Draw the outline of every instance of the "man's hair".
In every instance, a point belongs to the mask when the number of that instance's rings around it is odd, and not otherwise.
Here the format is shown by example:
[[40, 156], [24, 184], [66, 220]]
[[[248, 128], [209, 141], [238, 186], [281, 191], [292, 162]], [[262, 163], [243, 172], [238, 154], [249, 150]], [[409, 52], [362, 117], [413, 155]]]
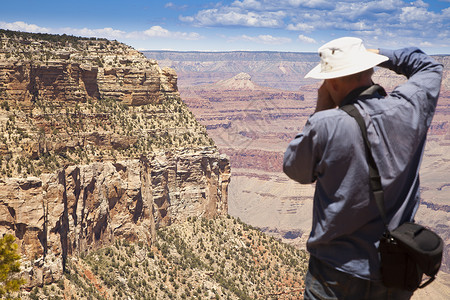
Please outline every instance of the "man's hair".
[[355, 81], [359, 82], [360, 80], [365, 78], [368, 77], [370, 78], [374, 73], [374, 68], [370, 68], [361, 72], [345, 76], [341, 77], [340, 79], [344, 81]]

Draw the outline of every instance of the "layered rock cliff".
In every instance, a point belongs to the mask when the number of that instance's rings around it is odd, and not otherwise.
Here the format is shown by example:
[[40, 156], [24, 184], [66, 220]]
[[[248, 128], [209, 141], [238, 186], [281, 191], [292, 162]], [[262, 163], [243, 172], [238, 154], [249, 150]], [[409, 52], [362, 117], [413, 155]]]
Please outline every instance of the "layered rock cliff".
[[193, 216], [213, 217], [227, 214], [227, 190], [230, 177], [229, 159], [218, 153], [204, 126], [200, 125], [180, 98], [177, 87], [177, 75], [173, 70], [160, 68], [154, 60], [148, 60], [139, 52], [115, 41], [85, 39], [66, 36], [39, 35], [6, 31], [0, 31], [0, 155], [0, 234], [9, 233], [16, 235], [29, 288], [60, 279], [68, 257], [107, 245], [117, 239], [152, 243], [156, 229]]
[[0, 172], [9, 177], [33, 175], [38, 176], [43, 172], [52, 172], [61, 166], [98, 161], [124, 159], [131, 157], [137, 158], [144, 153], [150, 153], [159, 149], [173, 149], [183, 147], [202, 147], [215, 145], [207, 135], [204, 127], [200, 125], [181, 100], [177, 87], [177, 74], [169, 68], [161, 69], [155, 61], [146, 59], [144, 55], [129, 47], [115, 41], [84, 39], [65, 36], [41, 35], [0, 31], [0, 118], [3, 134], [0, 139]]
[[16, 236], [29, 278], [28, 285], [33, 286], [51, 282], [60, 278], [68, 255], [75, 255], [110, 244], [117, 238], [125, 239], [129, 241], [142, 241], [151, 244], [156, 228], [185, 220], [189, 217], [211, 217], [227, 214], [227, 188], [230, 176], [228, 160], [213, 149], [206, 149], [200, 150], [189, 150], [161, 153], [155, 153], [152, 157], [114, 162], [98, 162], [88, 165], [76, 165], [67, 167], [51, 174], [44, 174], [40, 177], [10, 178], [0, 180], [0, 213], [2, 233], [11, 233]]
[[85, 39], [77, 39], [72, 37], [40, 35], [17, 34], [7, 31], [1, 31], [0, 66], [0, 100], [15, 101], [28, 106], [39, 100], [60, 101], [84, 101], [101, 97], [106, 98], [114, 98], [128, 105], [142, 105], [159, 102], [168, 94], [177, 92], [177, 76], [173, 70], [166, 68], [162, 70], [157, 64], [155, 60], [146, 59], [144, 55], [137, 51], [116, 41]]

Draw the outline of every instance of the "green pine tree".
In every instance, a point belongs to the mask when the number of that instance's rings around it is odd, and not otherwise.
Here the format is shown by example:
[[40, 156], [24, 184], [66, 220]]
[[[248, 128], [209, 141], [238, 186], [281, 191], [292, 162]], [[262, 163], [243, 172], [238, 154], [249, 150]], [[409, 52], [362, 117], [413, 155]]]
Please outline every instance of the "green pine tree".
[[20, 272], [20, 256], [17, 252], [18, 245], [15, 242], [15, 237], [10, 234], [5, 234], [0, 240], [0, 298], [12, 299], [11, 298], [10, 294], [19, 290], [21, 285], [25, 282], [22, 278], [17, 278], [16, 274]]

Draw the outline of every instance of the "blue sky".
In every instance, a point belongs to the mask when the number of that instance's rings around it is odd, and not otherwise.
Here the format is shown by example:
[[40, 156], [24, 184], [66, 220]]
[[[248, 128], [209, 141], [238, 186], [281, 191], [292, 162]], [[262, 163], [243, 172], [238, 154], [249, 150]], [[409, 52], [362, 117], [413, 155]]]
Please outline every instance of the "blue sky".
[[431, 54], [450, 54], [450, 0], [419, 0], [415, 1], [387, 0], [360, 1], [346, 0], [329, 1], [319, 0], [240, 0], [218, 1], [186, 0], [78, 0], [74, 1], [62, 0], [57, 1], [39, 0], [1, 0], [0, 21], [0, 28], [23, 31], [101, 37], [121, 41], [139, 50], [224, 51], [236, 50], [313, 52], [324, 43], [335, 38], [345, 36], [355, 36], [363, 39], [367, 47], [398, 48], [408, 46], [417, 46]]

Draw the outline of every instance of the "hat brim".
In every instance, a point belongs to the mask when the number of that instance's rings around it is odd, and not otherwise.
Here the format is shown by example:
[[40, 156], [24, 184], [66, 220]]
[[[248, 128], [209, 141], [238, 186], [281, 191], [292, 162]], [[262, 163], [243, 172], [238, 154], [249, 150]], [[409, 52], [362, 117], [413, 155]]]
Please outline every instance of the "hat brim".
[[389, 58], [383, 55], [377, 54], [370, 52], [368, 52], [362, 57], [357, 58], [352, 65], [342, 69], [334, 71], [322, 72], [321, 64], [320, 63], [304, 76], [306, 78], [323, 79], [329, 79], [342, 77], [358, 73], [374, 67], [385, 61], [389, 60]]

